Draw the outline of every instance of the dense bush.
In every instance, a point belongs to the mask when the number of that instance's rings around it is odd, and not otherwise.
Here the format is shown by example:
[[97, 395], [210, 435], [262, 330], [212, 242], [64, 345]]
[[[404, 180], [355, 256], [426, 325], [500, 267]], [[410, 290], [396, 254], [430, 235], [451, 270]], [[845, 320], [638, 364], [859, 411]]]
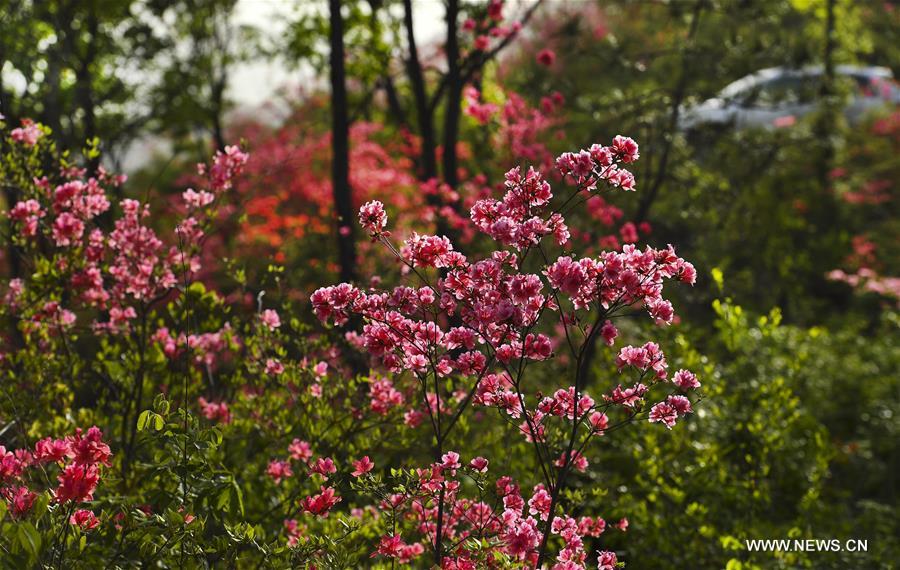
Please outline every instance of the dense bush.
[[[897, 549], [896, 524], [889, 505], [895, 501], [891, 472], [896, 464], [897, 401], [892, 395], [898, 389], [895, 371], [898, 359], [896, 316], [888, 318], [874, 341], [852, 326], [835, 334], [821, 327], [803, 328], [784, 324], [778, 311], [758, 318], [730, 302], [715, 302], [715, 335], [696, 346], [691, 344], [692, 331], [677, 331], [669, 344], [679, 347], [678, 356], [704, 377], [704, 398], [697, 406], [697, 420], [664, 438], [650, 431], [622, 435], [611, 458], [617, 467], [605, 475], [628, 489], [621, 508], [630, 508], [632, 525], [623, 548], [633, 549], [642, 566], [758, 568], [838, 568], [855, 567], [888, 568]], [[833, 537], [848, 538], [870, 537], [868, 553], [747, 553], [746, 539]]]

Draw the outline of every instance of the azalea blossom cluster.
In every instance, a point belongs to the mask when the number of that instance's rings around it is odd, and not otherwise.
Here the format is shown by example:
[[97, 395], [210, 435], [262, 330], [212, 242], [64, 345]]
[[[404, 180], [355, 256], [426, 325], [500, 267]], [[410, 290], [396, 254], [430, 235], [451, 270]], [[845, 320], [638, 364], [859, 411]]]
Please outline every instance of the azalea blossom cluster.
[[470, 85], [464, 92], [464, 112], [483, 126], [496, 121], [497, 129], [494, 138], [497, 148], [506, 149], [509, 158], [515, 157], [539, 165], [541, 171], [549, 171], [553, 165], [553, 158], [544, 141], [549, 130], [557, 126], [560, 122], [558, 115], [565, 102], [564, 96], [558, 91], [541, 98], [539, 107], [530, 106], [522, 96], [512, 91], [500, 92], [504, 100], [502, 105], [484, 100], [482, 92]]
[[[34, 147], [43, 136], [43, 131], [40, 126], [30, 119], [25, 118], [21, 122], [21, 126], [10, 131], [10, 136], [11, 140], [29, 147]], [[3, 120], [4, 116], [0, 115], [0, 120]]]
[[[434, 180], [422, 184], [444, 204], [465, 205], [470, 216], [452, 218], [452, 226], [481, 252], [473, 238], [483, 236], [490, 249], [483, 255], [466, 255], [449, 237], [396, 230], [382, 202], [369, 201], [359, 209], [359, 222], [372, 241], [400, 259], [404, 284], [389, 289], [346, 283], [318, 289], [309, 299], [318, 318], [336, 325], [361, 324], [345, 338], [372, 357], [369, 379], [352, 383], [352, 398], [323, 391], [329, 363], [301, 360], [280, 331], [293, 320], [261, 305], [242, 327], [203, 324], [196, 330], [170, 331], [177, 317], [161, 310], [199, 270], [207, 228], [249, 157], [236, 147], [228, 147], [196, 170], [202, 181], [183, 191], [174, 236], [166, 241], [150, 227], [148, 206], [135, 200], [109, 200], [105, 190], [123, 181], [100, 169], [90, 178], [84, 170], [69, 167], [24, 189], [9, 211], [20, 248], [46, 260], [58, 294], [38, 289], [35, 279], [12, 281], [3, 298], [21, 330], [64, 336], [81, 319], [95, 319], [89, 326], [110, 346], [137, 347], [138, 377], [122, 425], [134, 425], [147, 379], [160, 370], [193, 365], [209, 375], [184, 390], [184, 403], [195, 401], [201, 417], [225, 433], [243, 428], [244, 399], [223, 399], [234, 387], [249, 400], [264, 394], [260, 385], [215, 386], [227, 368], [219, 364], [241, 352], [247, 371], [282, 394], [289, 408], [303, 389], [334, 409], [349, 405], [348, 428], [361, 427], [367, 413], [379, 430], [401, 414], [406, 427], [430, 427], [434, 438], [431, 462], [412, 470], [375, 474], [374, 450], [354, 449], [351, 459], [323, 445], [313, 412], [297, 438], [259, 470], [258, 484], [283, 498], [283, 526], [289, 546], [301, 548], [314, 531], [333, 526], [327, 519], [364, 490], [376, 490], [375, 501], [346, 507], [352, 517], [370, 520], [379, 535], [369, 554], [408, 565], [432, 551], [440, 568], [483, 568], [502, 555], [521, 568], [551, 567], [557, 570], [616, 566], [615, 553], [597, 551], [594, 540], [612, 526], [625, 530], [628, 520], [613, 524], [567, 505], [566, 483], [591, 469], [591, 446], [636, 418], [672, 428], [693, 409], [690, 394], [700, 383], [687, 369], [672, 374], [661, 348], [651, 341], [623, 347], [617, 318], [645, 313], [660, 326], [675, 322], [674, 308], [663, 292], [669, 281], [695, 282], [696, 271], [671, 248], [637, 248], [637, 230], [623, 234], [624, 248], [581, 255], [561, 253], [572, 237], [565, 214], [604, 192], [635, 189], [634, 176], [625, 168], [640, 157], [635, 141], [618, 136], [610, 144], [552, 158], [543, 147], [517, 150], [540, 161], [540, 168], [516, 167], [506, 173], [494, 197], [484, 177], [469, 181], [476, 190], [464, 203], [457, 189]], [[101, 524], [95, 513], [80, 504], [91, 501], [111, 452], [98, 428], [65, 438], [41, 440], [32, 451], [0, 452], [0, 492], [14, 518], [27, 518], [41, 492], [35, 485], [37, 472], [58, 469], [58, 486], [45, 490], [47, 499], [66, 506], [66, 520], [87, 532]], [[454, 427], [499, 419], [516, 427], [525, 447], [533, 448], [536, 480], [521, 483], [490, 472], [491, 459], [448, 451]], [[511, 97], [503, 108], [491, 109], [512, 127], [508, 136], [526, 141], [550, 125]], [[621, 381], [588, 383], [586, 353], [593, 343], [616, 348]], [[567, 352], [558, 362], [567, 379], [551, 385], [533, 380], [532, 367]], [[562, 195], [554, 195], [549, 169], [571, 184]], [[126, 432], [122, 465], [137, 465]], [[492, 2], [487, 18], [499, 23], [501, 2]], [[332, 349], [323, 359], [344, 372]], [[10, 143], [30, 148], [26, 132]], [[471, 406], [481, 408], [465, 421], [458, 421]], [[153, 368], [143, 368], [148, 345]], [[551, 98], [541, 112], [563, 103]], [[403, 478], [399, 488], [384, 482]], [[298, 385], [297, 376], [313, 381]]]
[[523, 26], [518, 21], [508, 25], [503, 24], [504, 18], [504, 0], [490, 0], [485, 11], [476, 17], [467, 18], [463, 23], [463, 31], [470, 34], [472, 38], [472, 49], [476, 52], [485, 52], [504, 39], [519, 32]]
[[[383, 535], [373, 555], [395, 560], [401, 564], [407, 564], [425, 552], [433, 543], [439, 515], [444, 537], [456, 546], [450, 549], [443, 558], [441, 567], [448, 569], [475, 569], [485, 567], [496, 553], [502, 553], [515, 561], [515, 567], [535, 568], [542, 535], [540, 524], [550, 518], [551, 497], [544, 485], [537, 484], [528, 495], [523, 495], [519, 485], [510, 476], [500, 476], [492, 483], [488, 481], [489, 461], [481, 456], [465, 462], [457, 452], [449, 451], [433, 464], [416, 470], [415, 482], [406, 490], [389, 494], [379, 505], [380, 512], [388, 514], [396, 523], [412, 529], [419, 538], [413, 542], [396, 531]], [[552, 533], [560, 538], [564, 545], [553, 568], [559, 570], [583, 568], [587, 555], [584, 542], [585, 537], [600, 537], [610, 526], [625, 531], [628, 525], [626, 518], [610, 525], [601, 517], [576, 517], [563, 516], [554, 518], [551, 524]], [[476, 499], [463, 496], [467, 478], [479, 484], [484, 490]]]
[[100, 481], [103, 467], [110, 465], [111, 449], [103, 440], [103, 433], [95, 426], [85, 431], [77, 428], [73, 435], [57, 439], [48, 437], [37, 442], [32, 449], [7, 450], [4, 446], [0, 446], [0, 495], [6, 502], [8, 511], [14, 519], [21, 519], [29, 515], [40, 492], [37, 487], [39, 481], [47, 479], [43, 475], [52, 467], [58, 471], [56, 487], [49, 490], [51, 500], [61, 505], [73, 505], [70, 522], [86, 530], [92, 529], [100, 523], [92, 511], [84, 509], [74, 510], [75, 504], [93, 501], [94, 493]]
[[[331, 138], [329, 133], [314, 132], [308, 128], [310, 108], [300, 107], [275, 133], [254, 123], [241, 127], [238, 134], [252, 142], [255, 151], [243, 169], [242, 184], [235, 188], [241, 196], [241, 209], [245, 215], [237, 240], [247, 253], [261, 251], [281, 263], [288, 261], [283, 245], [314, 236], [330, 236], [333, 229], [333, 193], [327, 166], [330, 160]], [[402, 212], [409, 212], [417, 219], [423, 205], [410, 156], [419, 152], [384, 136], [382, 125], [360, 120], [350, 126], [349, 177], [356, 205], [373, 198], [390, 195], [393, 204]], [[317, 251], [304, 251], [303, 264], [325, 263]], [[258, 189], [272, 189], [262, 193]]]
[[864, 267], [850, 273], [840, 269], [836, 269], [829, 272], [826, 276], [829, 280], [843, 282], [860, 291], [874, 293], [895, 300], [900, 305], [900, 278], [891, 276], [882, 276], [872, 269], [867, 267]]
[[[276, 485], [280, 485], [286, 480], [293, 478], [298, 482], [313, 479], [326, 483], [338, 470], [332, 458], [324, 456], [314, 459], [311, 444], [296, 437], [288, 447], [288, 458], [271, 460], [267, 468], [266, 473]], [[333, 487], [323, 484], [316, 493], [304, 497], [300, 502], [301, 510], [315, 516], [326, 517], [331, 509], [342, 500]], [[359, 477], [369, 472], [374, 468], [374, 464], [367, 455], [354, 462], [351, 477]], [[295, 476], [295, 468], [298, 473], [302, 472], [303, 476]]]
[[629, 170], [622, 168], [620, 164], [631, 164], [639, 159], [639, 148], [636, 142], [631, 138], [618, 135], [614, 138], [611, 146], [593, 145], [587, 150], [565, 153], [557, 158], [556, 165], [561, 174], [580, 186], [592, 191], [600, 180], [612, 186], [626, 190], [635, 190], [635, 177]]
[[[216, 153], [211, 166], [199, 165], [198, 171], [207, 175], [209, 190], [186, 190], [182, 196], [189, 211], [176, 230], [177, 237], [167, 246], [145, 222], [150, 214], [149, 207], [133, 199], [123, 199], [119, 205], [121, 214], [107, 233], [97, 221], [100, 216], [108, 213], [112, 206], [106, 195], [106, 187], [122, 185], [126, 177], [109, 175], [101, 166], [95, 175], [86, 179], [86, 169], [72, 168], [62, 170], [60, 181], [53, 183], [46, 177], [35, 179], [31, 195], [14, 204], [7, 215], [16, 225], [23, 247], [40, 248], [46, 243], [54, 244], [60, 256], [56, 267], [74, 295], [71, 307], [61, 308], [53, 301], [45, 302], [19, 316], [36, 327], [49, 323], [64, 327], [73, 326], [76, 317], [72, 309], [82, 307], [103, 310], [108, 318], [91, 323], [96, 330], [114, 333], [125, 331], [145, 307], [164, 298], [177, 284], [176, 274], [183, 269], [195, 272], [199, 269], [199, 258], [193, 253], [203, 236], [204, 210], [207, 216], [217, 196], [231, 187], [233, 178], [240, 172], [249, 157], [235, 146]], [[27, 292], [22, 281], [12, 281], [6, 299], [12, 309], [24, 307], [19, 298]]]
[[[298, 484], [310, 480], [321, 483], [318, 489], [300, 499], [298, 506], [299, 510], [303, 515], [323, 518], [327, 517], [332, 508], [342, 501], [342, 497], [338, 495], [334, 486], [328, 484], [329, 479], [339, 471], [332, 458], [323, 456], [314, 459], [311, 444], [296, 437], [288, 447], [288, 457], [284, 459], [273, 459], [268, 465], [266, 472], [276, 486], [290, 480]], [[304, 537], [304, 527], [295, 519], [286, 519], [284, 524], [290, 546], [297, 546]], [[348, 474], [352, 477], [359, 478], [373, 470], [375, 465], [367, 455], [352, 463], [353, 470]]]
[[[543, 524], [511, 517], [503, 523], [524, 533], [531, 527], [540, 539], [537, 545], [526, 540], [520, 554], [544, 559], [546, 538], [550, 533], [572, 538], [560, 555], [561, 568], [581, 568], [584, 560], [571, 521], [555, 518], [559, 492], [571, 471], [584, 471], [590, 466], [585, 454], [587, 442], [641, 415], [670, 428], [692, 408], [686, 393], [700, 386], [694, 374], [682, 369], [669, 380], [665, 356], [655, 343], [621, 348], [617, 360], [620, 371], [633, 371], [638, 378], [629, 386], [616, 385], [597, 401], [584, 391], [583, 347], [600, 339], [611, 347], [619, 334], [613, 319], [641, 308], [660, 326], [675, 322], [674, 306], [662, 295], [666, 280], [695, 283], [695, 267], [677, 255], [673, 247], [640, 249], [632, 244], [591, 257], [551, 256], [547, 237], [561, 247], [571, 238], [563, 213], [598, 194], [600, 187], [634, 191], [634, 177], [624, 166], [639, 159], [638, 145], [630, 138], [617, 136], [610, 146], [594, 145], [588, 150], [561, 155], [555, 162], [560, 175], [575, 185], [575, 190], [559, 204], [549, 183], [538, 170], [515, 168], [506, 173], [503, 197], [477, 200], [470, 211], [472, 226], [498, 244], [494, 251], [482, 259], [472, 261], [443, 236], [411, 234], [398, 248], [390, 242], [384, 205], [376, 201], [363, 205], [358, 220], [370, 237], [391, 249], [417, 281], [416, 286], [401, 285], [390, 290], [363, 289], [347, 283], [321, 288], [309, 298], [319, 320], [344, 326], [354, 314], [363, 321], [361, 334], [349, 336], [387, 372], [412, 374], [421, 387], [422, 417], [430, 419], [438, 442], [470, 403], [497, 408], [506, 416], [521, 421], [520, 432], [534, 446], [545, 478], [534, 504], [547, 504]], [[574, 380], [547, 397], [528, 385], [525, 372], [530, 362], [550, 360], [560, 346], [569, 349], [576, 368]], [[669, 394], [645, 412], [644, 401], [654, 386], [667, 387]], [[607, 414], [620, 409], [624, 420], [615, 424]], [[455, 387], [447, 394], [439, 389], [444, 377]], [[546, 325], [554, 323], [563, 333], [552, 338]], [[448, 486], [441, 482], [439, 502], [447, 500]], [[400, 543], [391, 536], [385, 544], [394, 550]], [[547, 450], [556, 449], [552, 462], [547, 459]], [[431, 536], [437, 545], [447, 536]], [[528, 271], [536, 260], [542, 269]], [[443, 424], [437, 416], [450, 416]]]
[[150, 339], [157, 345], [165, 356], [174, 361], [182, 356], [187, 349], [192, 355], [194, 363], [208, 370], [215, 370], [221, 361], [232, 355], [232, 349], [240, 347], [242, 340], [233, 329], [230, 323], [226, 322], [219, 330], [192, 334], [180, 333], [174, 337], [168, 327], [159, 327]]

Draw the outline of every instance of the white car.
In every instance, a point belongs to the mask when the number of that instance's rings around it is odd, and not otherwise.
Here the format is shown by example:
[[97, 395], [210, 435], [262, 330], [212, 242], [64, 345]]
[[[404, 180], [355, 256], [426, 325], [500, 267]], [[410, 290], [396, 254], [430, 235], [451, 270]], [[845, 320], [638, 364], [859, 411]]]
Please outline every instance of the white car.
[[[799, 118], [815, 110], [820, 98], [823, 69], [820, 65], [798, 69], [781, 67], [765, 69], [731, 83], [720, 92], [718, 96], [695, 106], [683, 108], [679, 120], [679, 127], [683, 130], [692, 130], [704, 125], [732, 125], [738, 128], [760, 127], [767, 128], [791, 125]], [[844, 115], [851, 124], [858, 122], [870, 111], [883, 106], [900, 104], [900, 88], [894, 80], [891, 70], [884, 67], [868, 67], [841, 65], [835, 68], [836, 75], [850, 95], [844, 106]]]

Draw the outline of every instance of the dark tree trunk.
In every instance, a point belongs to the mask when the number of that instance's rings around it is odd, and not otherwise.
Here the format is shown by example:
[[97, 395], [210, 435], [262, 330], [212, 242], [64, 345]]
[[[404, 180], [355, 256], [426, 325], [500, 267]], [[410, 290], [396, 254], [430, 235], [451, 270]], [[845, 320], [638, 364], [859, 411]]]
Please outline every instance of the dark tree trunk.
[[833, 83], [835, 75], [834, 64], [834, 53], [836, 45], [835, 16], [835, 0], [828, 0], [826, 6], [825, 50], [823, 60], [825, 79], [824, 86], [827, 94], [831, 94], [830, 91], [833, 91]]
[[[11, 94], [7, 94], [3, 80], [2, 74], [0, 74], [0, 112], [5, 118], [4, 120], [8, 126], [17, 125], [18, 121], [14, 115], [11, 103]], [[5, 48], [0, 39], [0, 67], [2, 67], [6, 61]]]
[[407, 119], [393, 80], [388, 74], [382, 80], [382, 87], [384, 87], [391, 119], [400, 127], [408, 127]]
[[684, 101], [690, 76], [690, 63], [694, 57], [692, 51], [694, 38], [696, 34], [705, 0], [698, 0], [694, 6], [685, 45], [682, 52], [681, 67], [679, 78], [672, 95], [668, 124], [663, 135], [662, 148], [659, 163], [654, 176], [640, 202], [635, 215], [632, 221], [637, 224], [644, 221], [648, 218], [650, 210], [667, 178], [668, 172], [668, 163], [675, 140], [681, 106]]
[[[7, 239], [6, 253], [9, 272], [8, 277], [11, 279], [21, 278], [23, 271], [19, 249], [13, 244], [12, 239]], [[18, 319], [11, 312], [8, 318], [9, 346], [6, 348], [11, 348], [14, 350], [24, 347], [24, 340], [21, 332], [18, 328]], [[18, 201], [18, 193], [14, 187], [9, 185], [4, 184], [3, 193], [7, 208], [11, 209], [14, 204]], [[15, 230], [13, 221], [7, 218], [7, 232], [10, 236], [14, 235]]]
[[835, 13], [835, 0], [827, 0], [826, 5], [825, 38], [823, 57], [823, 77], [820, 94], [823, 102], [820, 115], [816, 129], [816, 137], [821, 145], [820, 163], [817, 167], [819, 181], [823, 190], [827, 190], [830, 185], [828, 174], [834, 159], [835, 152], [832, 137], [835, 127], [838, 110], [835, 98], [835, 76], [834, 53], [836, 48]]
[[62, 64], [60, 60], [62, 56], [57, 45], [52, 49], [48, 50], [46, 81], [48, 87], [43, 109], [40, 116], [40, 121], [51, 128], [54, 139], [64, 148], [68, 148], [68, 142], [62, 130], [61, 109], [62, 105], [60, 92], [61, 72]]
[[[96, 10], [95, 2], [89, 2], [88, 7], [87, 26], [90, 35], [90, 39], [86, 47], [84, 56], [81, 61], [76, 75], [79, 104], [83, 112], [84, 141], [91, 141], [97, 136], [96, 119], [96, 108], [94, 99], [92, 67], [96, 58], [99, 26]], [[88, 176], [93, 177], [97, 175], [101, 159], [97, 156], [88, 159]]]
[[[20, 277], [22, 273], [21, 265], [17, 249], [13, 244], [11, 239], [7, 241], [6, 255], [8, 260], [9, 276], [11, 279]], [[6, 118], [4, 119], [8, 126], [16, 126], [17, 121], [13, 115], [11, 107], [11, 103], [7, 98], [6, 90], [0, 74], [0, 113]], [[18, 199], [17, 193], [14, 187], [3, 184], [3, 193], [6, 208], [10, 209], [14, 206]], [[15, 339], [18, 335], [18, 330], [15, 324], [15, 320], [11, 317], [11, 336]], [[7, 231], [9, 236], [13, 235], [14, 230], [12, 220], [7, 220]], [[5, 50], [0, 49], [0, 66], [6, 61], [5, 56]]]
[[446, 14], [447, 36], [445, 48], [448, 67], [447, 76], [448, 90], [444, 118], [443, 147], [443, 176], [446, 183], [454, 189], [458, 184], [458, 159], [456, 149], [459, 136], [460, 111], [463, 85], [460, 68], [457, 26], [459, 11], [459, 0], [448, 0]]
[[212, 126], [213, 138], [216, 150], [224, 151], [226, 144], [223, 132], [223, 129], [221, 119], [218, 113], [214, 112], [212, 115]]
[[340, 0], [329, 0], [330, 20], [330, 79], [332, 95], [331, 107], [332, 129], [332, 174], [333, 196], [337, 218], [337, 235], [340, 271], [340, 280], [351, 283], [356, 277], [356, 252], [354, 236], [352, 193], [349, 180], [349, 125], [344, 60], [343, 25]]
[[433, 115], [430, 108], [421, 65], [418, 54], [413, 25], [412, 0], [404, 0], [404, 24], [406, 31], [409, 53], [409, 58], [407, 62], [407, 69], [414, 97], [417, 118], [421, 139], [421, 152], [420, 179], [427, 180], [437, 177], [438, 173], [436, 157], [436, 139], [434, 128]]
[[[406, 127], [408, 126], [405, 112], [402, 105], [391, 74], [390, 65], [385, 65], [381, 73], [381, 77], [376, 81], [376, 89], [383, 89], [386, 96], [390, 120], [394, 122], [398, 127]], [[368, 0], [371, 11], [369, 22], [369, 26], [373, 37], [379, 37], [382, 33], [382, 27], [379, 18], [379, 12], [384, 6], [384, 0]], [[366, 110], [366, 115], [369, 114], [368, 104]]]
[[222, 112], [224, 105], [224, 92], [227, 81], [226, 74], [224, 69], [219, 79], [212, 85], [211, 102], [211, 124], [213, 137], [216, 150], [224, 151], [226, 144], [222, 122]]

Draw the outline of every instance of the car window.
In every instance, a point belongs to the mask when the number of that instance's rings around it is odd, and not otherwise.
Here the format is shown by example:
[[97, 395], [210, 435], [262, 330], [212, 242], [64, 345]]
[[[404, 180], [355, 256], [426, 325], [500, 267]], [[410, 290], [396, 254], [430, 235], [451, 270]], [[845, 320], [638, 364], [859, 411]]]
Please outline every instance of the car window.
[[789, 75], [776, 78], [762, 85], [754, 105], [764, 107], [772, 107], [802, 104], [808, 104], [815, 101], [820, 91], [821, 84], [819, 76], [803, 75]]
[[858, 84], [860, 93], [866, 97], [871, 97], [880, 98], [886, 100], [892, 100], [900, 96], [900, 87], [891, 79], [880, 77], [871, 77], [857, 76], [855, 78]]

